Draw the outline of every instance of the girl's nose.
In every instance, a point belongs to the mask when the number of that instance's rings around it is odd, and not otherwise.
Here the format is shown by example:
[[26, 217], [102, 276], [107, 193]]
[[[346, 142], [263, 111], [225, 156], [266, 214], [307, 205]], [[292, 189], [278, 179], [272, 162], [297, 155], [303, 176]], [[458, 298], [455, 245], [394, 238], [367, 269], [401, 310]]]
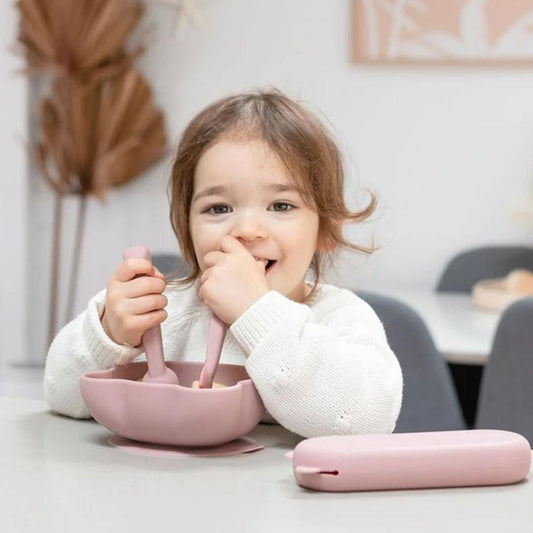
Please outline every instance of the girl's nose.
[[264, 239], [269, 235], [263, 219], [259, 214], [251, 212], [241, 213], [239, 216], [235, 217], [234, 224], [231, 233], [232, 236], [243, 241], [252, 241], [258, 239]]

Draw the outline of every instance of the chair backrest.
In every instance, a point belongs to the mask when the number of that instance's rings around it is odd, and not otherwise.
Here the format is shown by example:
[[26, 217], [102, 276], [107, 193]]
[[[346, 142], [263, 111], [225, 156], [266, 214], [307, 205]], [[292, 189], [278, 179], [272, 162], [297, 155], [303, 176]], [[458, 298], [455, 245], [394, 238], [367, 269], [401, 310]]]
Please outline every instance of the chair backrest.
[[395, 432], [411, 432], [465, 429], [465, 423], [460, 408], [447, 365], [438, 351], [424, 322], [412, 308], [395, 299], [367, 292], [358, 292], [358, 295], [369, 303], [383, 323], [389, 343], [401, 365], [404, 381], [404, 392], [402, 405]]
[[444, 269], [437, 286], [437, 291], [461, 292], [470, 292], [474, 284], [483, 279], [500, 278], [505, 277], [512, 269], [521, 268], [533, 271], [533, 249], [521, 246], [494, 246], [490, 247], [481, 247], [462, 252], [455, 256]]
[[161, 273], [168, 277], [186, 277], [190, 271], [189, 266], [181, 256], [177, 254], [167, 253], [152, 253], [152, 264], [157, 267]]
[[483, 372], [476, 424], [477, 428], [510, 430], [522, 434], [533, 446], [533, 298], [528, 298], [514, 303], [504, 311], [496, 332], [491, 352]]

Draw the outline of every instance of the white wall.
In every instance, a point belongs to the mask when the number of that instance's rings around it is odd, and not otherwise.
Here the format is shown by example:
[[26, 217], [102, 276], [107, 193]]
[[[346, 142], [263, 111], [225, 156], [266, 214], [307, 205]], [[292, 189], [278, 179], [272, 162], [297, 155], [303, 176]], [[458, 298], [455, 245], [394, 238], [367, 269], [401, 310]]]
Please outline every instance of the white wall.
[[16, 29], [16, 15], [12, 6], [7, 2], [1, 2], [0, 7], [0, 85], [1, 89], [0, 110], [1, 121], [0, 132], [0, 149], [2, 169], [0, 173], [0, 344], [0, 372], [6, 368], [7, 362], [26, 355], [25, 332], [25, 311], [24, 288], [26, 280], [25, 243], [27, 225], [26, 208], [26, 166], [25, 150], [23, 142], [26, 131], [26, 84], [24, 78], [16, 74], [16, 69], [21, 66], [9, 48], [13, 45]]
[[[412, 68], [361, 67], [349, 63], [349, 1], [307, 0], [252, 2], [244, 0], [210, 0], [202, 10], [208, 29], [204, 33], [188, 26], [176, 41], [172, 35], [172, 9], [162, 5], [150, 5], [149, 20], [157, 23], [159, 36], [140, 63], [155, 91], [158, 104], [165, 112], [170, 140], [174, 141], [188, 120], [207, 103], [230, 92], [273, 85], [307, 102], [334, 127], [335, 133], [349, 155], [348, 168], [351, 184], [375, 189], [381, 199], [377, 222], [348, 232], [368, 242], [373, 235], [382, 249], [368, 260], [342, 259], [336, 280], [343, 285], [364, 287], [403, 286], [433, 287], [446, 260], [459, 249], [484, 243], [533, 243], [533, 222], [518, 221], [513, 211], [529, 201], [533, 162], [533, 72], [526, 69]], [[88, 298], [103, 286], [120, 259], [122, 248], [140, 242], [156, 250], [173, 250], [176, 246], [168, 222], [166, 192], [169, 157], [139, 179], [110, 193], [106, 204], [91, 203], [76, 310], [82, 310]], [[51, 213], [49, 192], [34, 178], [30, 208], [30, 245], [41, 261], [31, 261], [31, 357], [42, 357], [44, 350], [47, 272]]]

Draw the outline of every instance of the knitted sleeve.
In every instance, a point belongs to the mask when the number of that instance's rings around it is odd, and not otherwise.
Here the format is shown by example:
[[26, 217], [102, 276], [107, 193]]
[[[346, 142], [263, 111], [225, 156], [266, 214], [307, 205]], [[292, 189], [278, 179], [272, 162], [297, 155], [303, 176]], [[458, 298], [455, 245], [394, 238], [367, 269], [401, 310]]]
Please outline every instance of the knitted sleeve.
[[102, 291], [90, 300], [88, 308], [60, 331], [49, 348], [45, 367], [44, 384], [44, 396], [51, 409], [59, 413], [76, 418], [89, 418], [90, 416], [81, 396], [79, 384], [79, 379], [84, 373], [110, 368], [119, 363], [127, 363], [140, 354], [141, 350], [116, 344], [106, 335], [101, 324], [100, 320], [105, 304], [105, 291]]
[[292, 301], [272, 290], [257, 301], [231, 326], [231, 330], [247, 356], [246, 369], [256, 386], [268, 411], [282, 426], [305, 437], [335, 434], [356, 434], [392, 432], [400, 410], [402, 394], [402, 378], [399, 363], [388, 345], [382, 324], [369, 306], [349, 291], [333, 288], [318, 305], [309, 306]]

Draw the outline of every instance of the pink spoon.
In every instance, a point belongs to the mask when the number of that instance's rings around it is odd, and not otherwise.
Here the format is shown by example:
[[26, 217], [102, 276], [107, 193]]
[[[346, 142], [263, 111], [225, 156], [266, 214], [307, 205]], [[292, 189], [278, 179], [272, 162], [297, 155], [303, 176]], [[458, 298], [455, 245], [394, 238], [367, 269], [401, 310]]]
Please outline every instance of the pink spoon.
[[223, 343], [227, 330], [227, 325], [216, 316], [212, 315], [209, 327], [206, 361], [201, 371], [199, 381], [199, 388], [212, 388], [213, 380], [217, 370], [220, 358]]
[[[161, 331], [160, 325], [156, 325], [146, 330], [142, 338], [142, 342], [145, 350], [147, 360], [148, 370], [142, 380], [143, 382], [152, 383], [174, 384], [178, 385], [179, 381], [176, 373], [166, 366], [164, 358]], [[151, 260], [151, 256], [149, 250], [141, 246], [135, 246], [125, 250], [123, 255], [124, 259], [137, 258]]]

